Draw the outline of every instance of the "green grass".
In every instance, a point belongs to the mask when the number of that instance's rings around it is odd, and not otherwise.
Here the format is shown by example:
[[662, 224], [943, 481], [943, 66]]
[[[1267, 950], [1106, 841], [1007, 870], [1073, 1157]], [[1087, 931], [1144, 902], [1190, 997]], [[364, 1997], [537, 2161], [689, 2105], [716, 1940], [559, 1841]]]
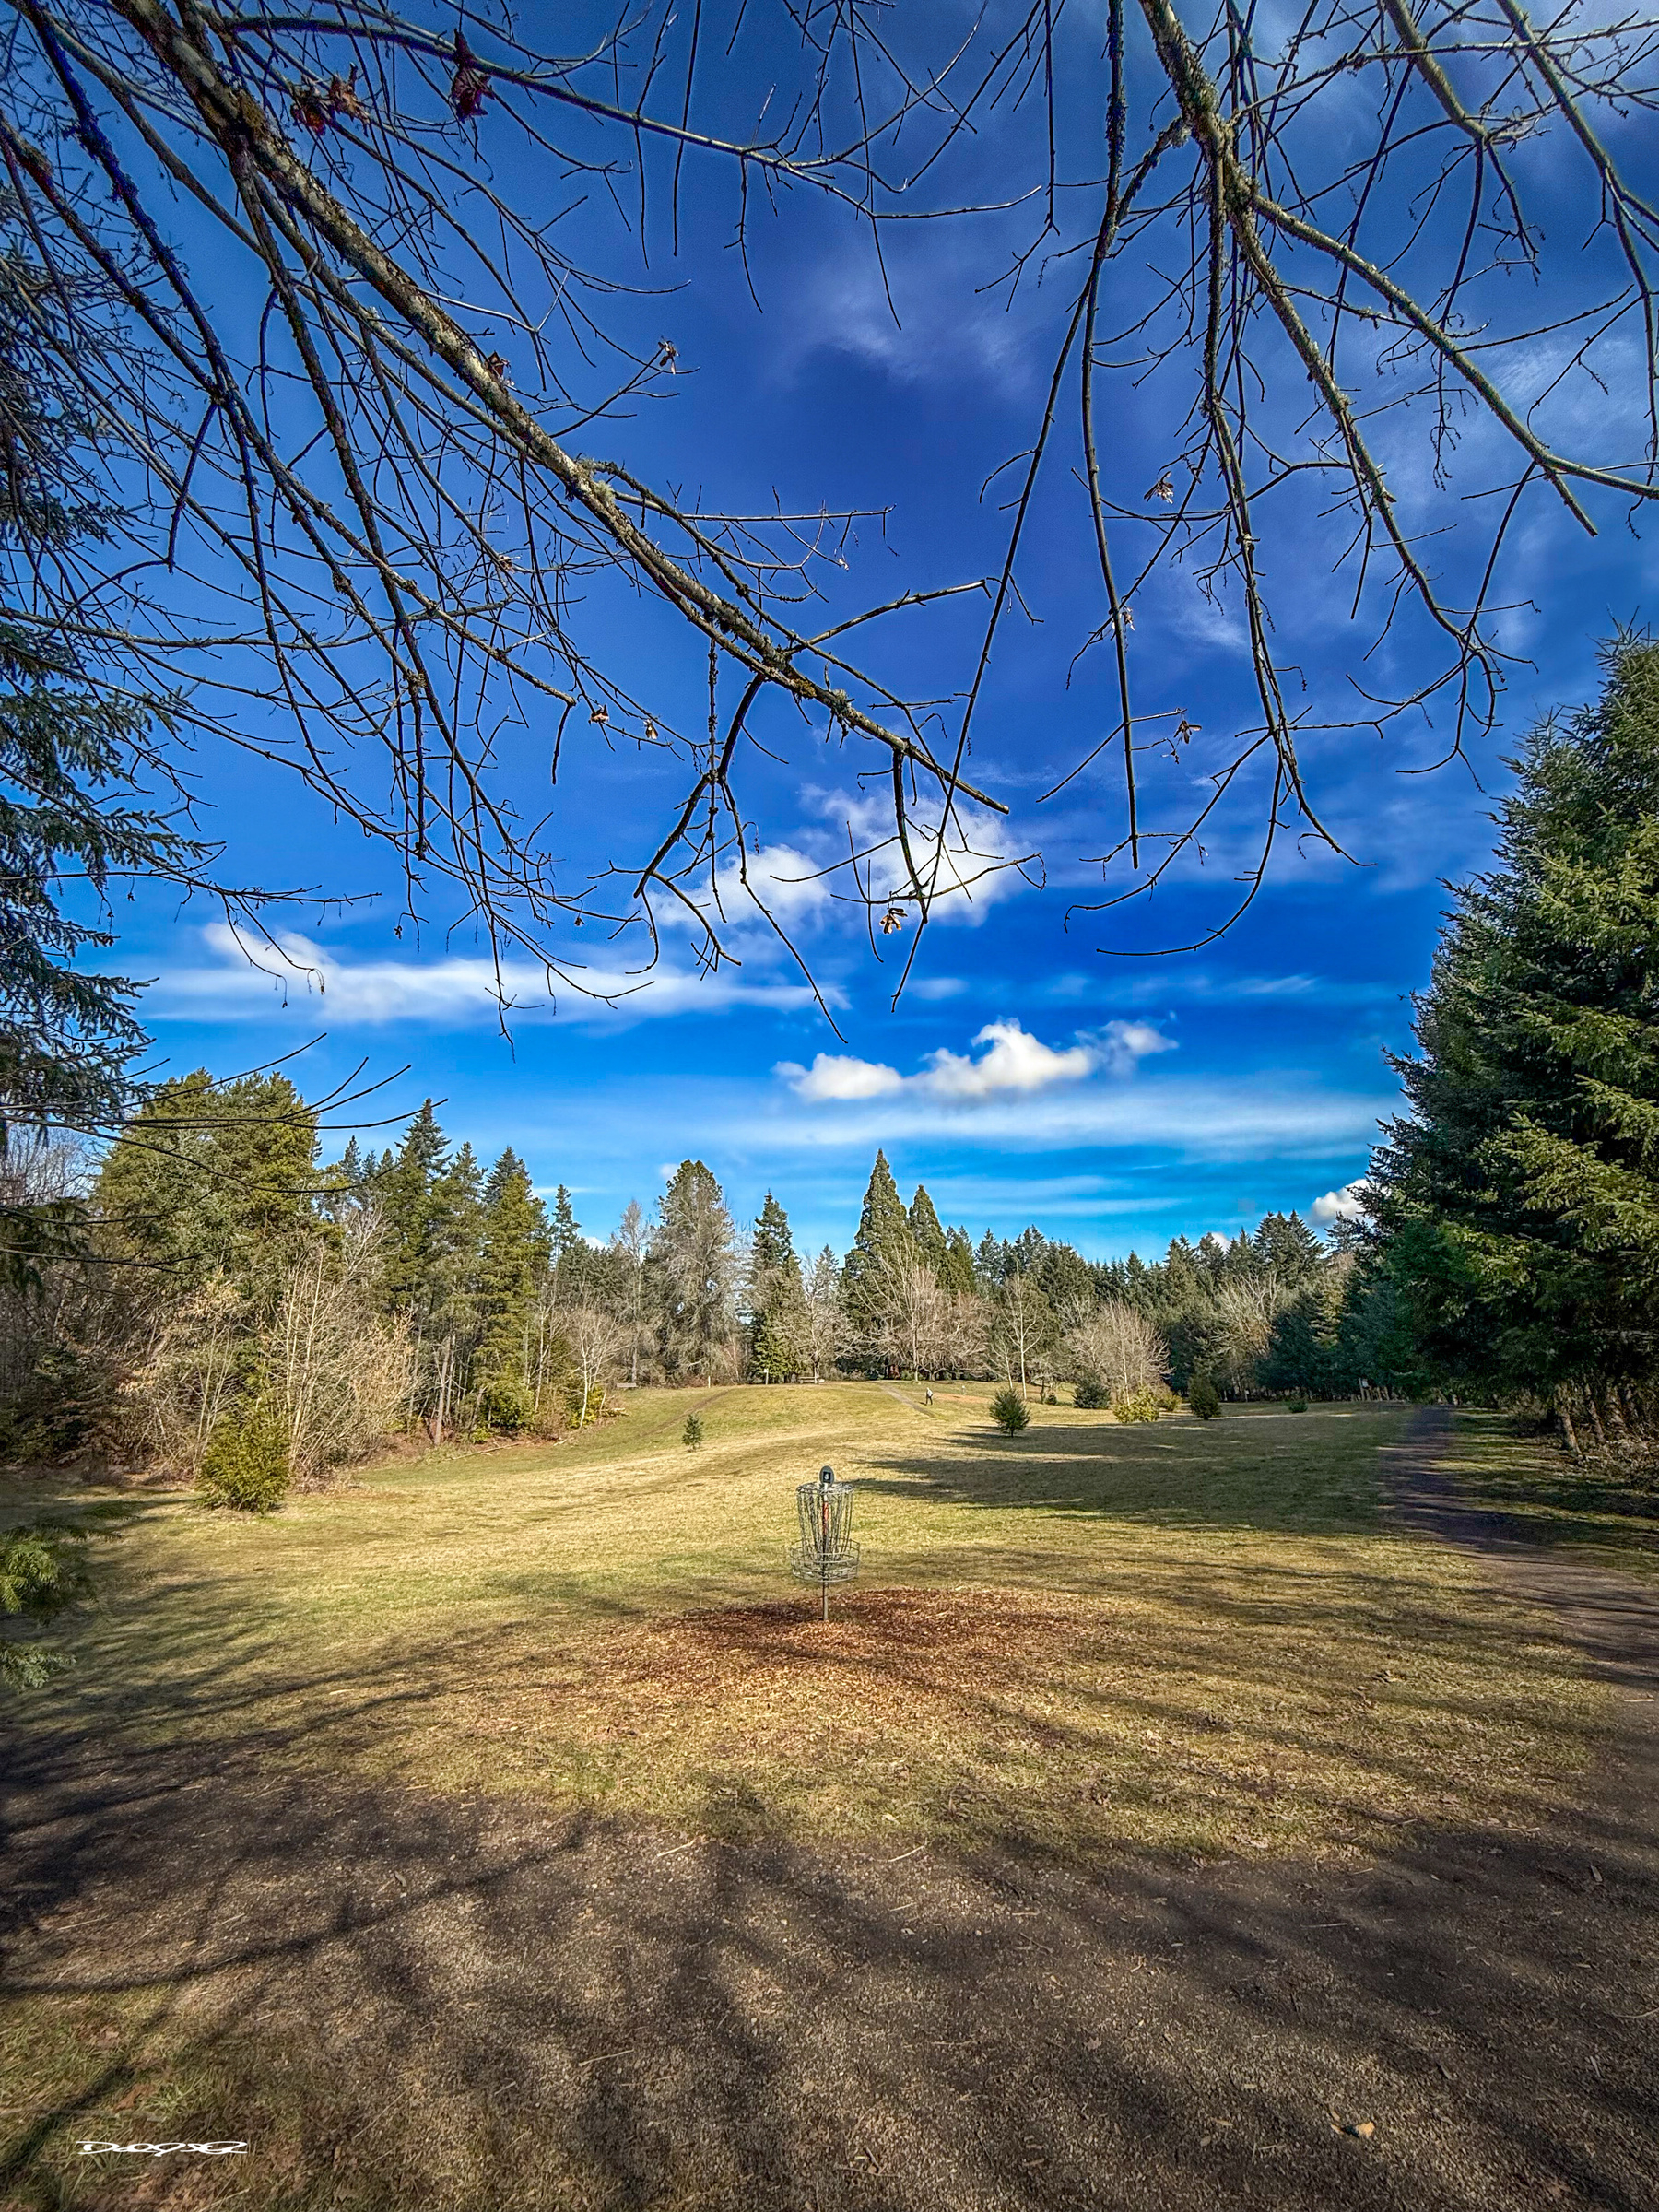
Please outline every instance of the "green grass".
[[[1106, 1416], [1033, 1405], [1030, 1430], [1009, 1438], [989, 1421], [990, 1386], [949, 1387], [927, 1408], [920, 1388], [845, 1385], [629, 1394], [622, 1417], [559, 1442], [393, 1463], [265, 1521], [207, 1510], [182, 1496], [135, 1500], [99, 1609], [75, 1627], [76, 1674], [24, 1709], [37, 1725], [128, 1742], [262, 1740], [280, 1758], [439, 1791], [506, 1793], [717, 1833], [912, 1837], [968, 1852], [991, 1843], [1091, 1862], [1125, 1849], [1332, 1854], [1372, 1847], [1407, 1820], [1526, 1819], [1585, 1763], [1599, 1726], [1600, 1698], [1542, 1620], [1497, 1594], [1465, 1555], [1387, 1532], [1378, 1518], [1374, 1453], [1403, 1418], [1394, 1407], [1231, 1408], [1223, 1418], [1119, 1428]], [[826, 1631], [783, 1573], [796, 1485], [827, 1460], [855, 1483], [865, 1573]], [[706, 1428], [700, 1452], [678, 1441], [693, 1406]]]
[[1475, 1413], [1459, 1415], [1445, 1465], [1463, 1489], [1476, 1501], [1500, 1511], [1531, 1541], [1584, 1551], [1599, 1563], [1650, 1575], [1659, 1575], [1659, 1486], [1637, 1483], [1615, 1469], [1579, 1467], [1551, 1438], [1524, 1433], [1509, 1416]]

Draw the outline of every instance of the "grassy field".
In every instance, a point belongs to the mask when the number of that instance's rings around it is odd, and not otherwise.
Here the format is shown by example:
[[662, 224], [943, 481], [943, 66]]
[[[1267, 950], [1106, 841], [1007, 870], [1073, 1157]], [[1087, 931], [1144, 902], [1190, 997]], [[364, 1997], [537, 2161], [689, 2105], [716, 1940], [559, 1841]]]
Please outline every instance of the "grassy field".
[[1527, 1540], [1582, 1551], [1596, 1563], [1659, 1578], [1659, 1488], [1634, 1486], [1616, 1470], [1575, 1466], [1552, 1438], [1524, 1435], [1509, 1417], [1473, 1413], [1459, 1418], [1447, 1466], [1469, 1496], [1503, 1513]]
[[[301, 1499], [268, 1521], [206, 1512], [184, 1496], [143, 1497], [103, 1559], [105, 1599], [74, 1629], [75, 1674], [21, 1709], [28, 1724], [109, 1744], [259, 1741], [276, 1757], [433, 1792], [505, 1794], [639, 1818], [688, 1833], [929, 1841], [965, 1853], [990, 1844], [1088, 1862], [1131, 1848], [1209, 1855], [1359, 1853], [1414, 1820], [1526, 1820], [1588, 1760], [1600, 1722], [1599, 1696], [1539, 1620], [1495, 1594], [1474, 1563], [1452, 1550], [1387, 1534], [1378, 1516], [1376, 1453], [1405, 1416], [1382, 1406], [1235, 1409], [1208, 1426], [1182, 1417], [1133, 1429], [1066, 1407], [1039, 1407], [1026, 1434], [1007, 1439], [988, 1421], [986, 1388], [940, 1392], [855, 1384], [630, 1395], [620, 1418], [555, 1445], [439, 1455], [370, 1470], [347, 1492]], [[825, 1629], [783, 1571], [796, 1484], [827, 1460], [854, 1483], [865, 1571]], [[678, 1441], [692, 1406], [708, 1433], [697, 1453]]]

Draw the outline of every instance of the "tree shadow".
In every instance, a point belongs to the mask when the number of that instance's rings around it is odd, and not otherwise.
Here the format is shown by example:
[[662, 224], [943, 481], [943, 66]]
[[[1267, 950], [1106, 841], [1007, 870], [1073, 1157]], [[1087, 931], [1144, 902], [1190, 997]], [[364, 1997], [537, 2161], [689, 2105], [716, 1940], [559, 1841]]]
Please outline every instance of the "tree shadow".
[[1094, 1880], [1031, 1863], [1013, 1832], [969, 1858], [713, 1844], [494, 1801], [438, 1800], [280, 1772], [253, 1741], [211, 1761], [187, 1749], [98, 1773], [36, 1768], [17, 1797], [5, 1935], [7, 2006], [118, 2027], [118, 2046], [82, 2045], [78, 2074], [16, 2130], [0, 2167], [8, 2203], [33, 2208], [124, 2203], [134, 2162], [77, 2156], [79, 2139], [250, 2140], [232, 2174], [177, 2164], [178, 2203], [295, 2207], [714, 2205], [914, 2212], [915, 2206], [1331, 2207], [1515, 2212], [1554, 2203], [1645, 2212], [1659, 2179], [1650, 1995], [1641, 1963], [1658, 1891], [1653, 1841], [1618, 1811], [1517, 1835], [1477, 1829], [1408, 1828], [1389, 1857], [1357, 1866], [1121, 1860]]
[[1402, 1413], [1353, 1409], [1280, 1419], [1248, 1416], [1206, 1424], [1184, 1420], [1125, 1426], [1050, 1420], [1015, 1436], [980, 1428], [953, 1433], [949, 1458], [896, 1450], [873, 1453], [857, 1480], [861, 1490], [972, 1508], [1044, 1510], [1075, 1516], [1221, 1530], [1257, 1530], [1310, 1535], [1371, 1532], [1380, 1524], [1375, 1450], [1399, 1433]]

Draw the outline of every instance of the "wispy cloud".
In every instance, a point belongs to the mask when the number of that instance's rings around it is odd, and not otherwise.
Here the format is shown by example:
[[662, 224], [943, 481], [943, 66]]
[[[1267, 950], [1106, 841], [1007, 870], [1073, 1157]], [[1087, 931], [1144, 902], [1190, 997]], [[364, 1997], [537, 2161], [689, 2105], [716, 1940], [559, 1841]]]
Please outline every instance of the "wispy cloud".
[[513, 1018], [617, 1023], [748, 1006], [794, 1010], [812, 1006], [813, 994], [804, 984], [730, 971], [711, 977], [665, 962], [647, 971], [572, 965], [559, 973], [524, 959], [495, 962], [485, 957], [358, 960], [296, 933], [281, 933], [272, 944], [255, 943], [223, 924], [214, 924], [201, 933], [208, 962], [164, 970], [149, 1000], [159, 1015], [229, 1020], [267, 1018], [274, 1006], [309, 1002], [335, 1027], [382, 1026], [403, 1022], [454, 1027], [498, 1017], [504, 1003]]

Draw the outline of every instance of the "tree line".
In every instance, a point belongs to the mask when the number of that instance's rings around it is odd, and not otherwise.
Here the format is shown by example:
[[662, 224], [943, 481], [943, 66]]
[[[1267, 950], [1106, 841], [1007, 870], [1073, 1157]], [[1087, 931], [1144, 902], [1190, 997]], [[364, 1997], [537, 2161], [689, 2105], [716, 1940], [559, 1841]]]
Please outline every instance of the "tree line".
[[[1269, 1215], [1253, 1235], [1174, 1241], [1161, 1262], [1096, 1263], [1032, 1227], [1010, 1241], [944, 1226], [924, 1186], [904, 1204], [884, 1153], [877, 1155], [851, 1249], [798, 1254], [785, 1208], [770, 1191], [754, 1222], [740, 1226], [705, 1163], [683, 1161], [649, 1215], [636, 1199], [604, 1240], [586, 1234], [565, 1185], [546, 1201], [511, 1147], [486, 1169], [468, 1143], [451, 1144], [429, 1100], [378, 1157], [353, 1138], [325, 1163], [319, 1113], [279, 1070], [218, 1085], [202, 1070], [157, 1089], [96, 1164], [84, 1202], [96, 1258], [51, 1263], [5, 1296], [4, 1443], [14, 1455], [91, 1446], [193, 1477], [262, 1436], [299, 1480], [314, 1483], [401, 1431], [442, 1441], [579, 1427], [614, 1406], [618, 1384], [818, 1382], [845, 1376], [999, 1377], [1028, 1395], [1070, 1382], [1085, 1405], [1183, 1389], [1202, 1371], [1226, 1394], [1347, 1390], [1383, 1379], [1371, 1280], [1342, 1238], [1324, 1242], [1295, 1215]], [[39, 1202], [44, 1176], [70, 1181], [74, 1163], [51, 1147], [12, 1156]]]

